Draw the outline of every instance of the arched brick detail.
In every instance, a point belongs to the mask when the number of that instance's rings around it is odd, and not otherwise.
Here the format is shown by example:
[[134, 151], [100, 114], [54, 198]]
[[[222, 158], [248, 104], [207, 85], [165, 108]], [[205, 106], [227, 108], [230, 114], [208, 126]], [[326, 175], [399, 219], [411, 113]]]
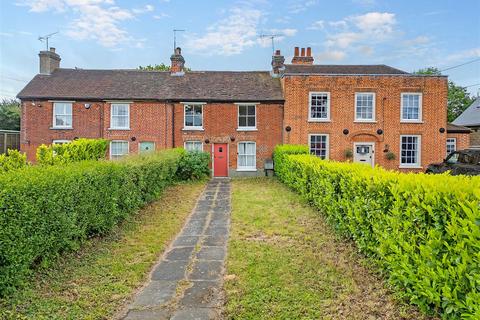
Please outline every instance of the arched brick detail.
[[360, 142], [358, 141], [365, 142], [381, 142], [381, 139], [379, 135], [370, 132], [362, 131], [358, 131], [354, 132], [350, 135], [349, 136], [350, 141], [355, 142]]

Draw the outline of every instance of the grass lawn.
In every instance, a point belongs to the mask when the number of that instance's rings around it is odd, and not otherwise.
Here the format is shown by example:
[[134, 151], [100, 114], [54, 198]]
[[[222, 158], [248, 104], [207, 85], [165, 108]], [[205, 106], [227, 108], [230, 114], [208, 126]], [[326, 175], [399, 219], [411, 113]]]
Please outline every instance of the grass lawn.
[[204, 181], [187, 184], [182, 184], [168, 188], [162, 198], [146, 207], [123, 223], [106, 237], [93, 239], [87, 242], [79, 252], [65, 255], [61, 257], [55, 267], [40, 271], [27, 287], [6, 300], [0, 301], [0, 319], [111, 319], [146, 280], [150, 270], [169, 243], [180, 230], [186, 218], [192, 210], [199, 195], [205, 186]]
[[231, 233], [228, 250], [226, 283], [226, 314], [228, 319], [427, 319], [412, 307], [395, 300], [382, 279], [367, 267], [369, 263], [357, 253], [352, 243], [336, 237], [319, 212], [309, 206], [296, 194], [274, 179], [233, 179], [232, 200], [232, 218]]

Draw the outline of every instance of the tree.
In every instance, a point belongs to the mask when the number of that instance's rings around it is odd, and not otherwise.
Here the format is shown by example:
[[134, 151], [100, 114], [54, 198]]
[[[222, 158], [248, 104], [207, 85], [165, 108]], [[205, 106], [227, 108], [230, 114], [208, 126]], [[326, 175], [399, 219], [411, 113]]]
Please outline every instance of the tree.
[[[170, 66], [166, 65], [163, 63], [159, 64], [143, 66], [139, 66], [138, 68], [139, 70], [154, 71], [170, 71]], [[186, 67], [184, 67], [184, 70], [187, 71], [191, 71], [191, 69]]]
[[[472, 104], [475, 99], [474, 97], [471, 97], [469, 92], [467, 92], [466, 88], [461, 86], [456, 85], [453, 81], [448, 81], [448, 96], [447, 98], [448, 122], [455, 120], [460, 114]], [[433, 67], [428, 67], [414, 72], [415, 74], [434, 75], [441, 75], [441, 71], [437, 68]]]
[[0, 103], [0, 130], [20, 130], [20, 119], [21, 113], [20, 102], [15, 99], [3, 99]]

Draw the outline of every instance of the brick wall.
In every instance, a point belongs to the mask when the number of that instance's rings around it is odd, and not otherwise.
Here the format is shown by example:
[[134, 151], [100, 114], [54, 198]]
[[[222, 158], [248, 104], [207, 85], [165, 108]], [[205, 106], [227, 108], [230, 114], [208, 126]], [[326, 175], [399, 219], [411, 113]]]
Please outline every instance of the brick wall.
[[466, 133], [447, 133], [447, 138], [455, 138], [456, 140], [456, 150], [461, 150], [469, 148], [470, 144], [470, 134]]
[[[284, 114], [284, 126], [290, 126], [292, 131], [284, 134], [284, 143], [308, 144], [308, 134], [328, 134], [330, 142], [329, 158], [336, 160], [345, 161], [345, 149], [353, 150], [353, 142], [373, 142], [375, 146], [375, 152], [374, 156], [375, 164], [391, 169], [399, 169], [400, 135], [405, 134], [421, 135], [421, 168], [415, 171], [424, 170], [429, 163], [441, 161], [446, 151], [446, 133], [440, 133], [439, 128], [446, 128], [447, 108], [447, 80], [443, 77], [372, 76], [287, 76], [283, 78], [285, 101]], [[423, 123], [400, 123], [400, 116], [401, 92], [422, 92]], [[330, 92], [331, 121], [318, 123], [308, 122], [309, 92]], [[375, 123], [355, 123], [355, 92], [375, 92]], [[392, 152], [396, 155], [396, 160], [387, 160], [384, 151], [388, 148]], [[343, 134], [344, 128], [350, 130], [347, 135]], [[384, 130], [382, 135], [377, 134], [378, 129]]]
[[470, 146], [475, 147], [480, 147], [480, 127], [474, 127], [470, 129], [472, 129], [472, 133], [470, 135]]

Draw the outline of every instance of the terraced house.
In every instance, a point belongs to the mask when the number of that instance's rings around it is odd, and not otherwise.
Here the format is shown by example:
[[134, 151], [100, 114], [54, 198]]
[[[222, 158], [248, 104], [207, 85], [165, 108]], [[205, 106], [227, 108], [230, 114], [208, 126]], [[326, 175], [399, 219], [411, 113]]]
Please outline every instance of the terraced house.
[[41, 144], [64, 143], [77, 138], [105, 138], [111, 140], [109, 156], [113, 159], [132, 153], [176, 147], [183, 147], [189, 150], [202, 150], [211, 152], [213, 175], [219, 176], [263, 174], [264, 163], [271, 158], [275, 145], [283, 143], [309, 144], [311, 152], [323, 158], [357, 161], [399, 170], [422, 170], [428, 163], [441, 160], [446, 153], [447, 125], [447, 78], [443, 76], [425, 76], [415, 75], [384, 65], [316, 65], [310, 49], [296, 47], [291, 64], [285, 64], [285, 60], [278, 49], [272, 57], [272, 70], [239, 72], [221, 71], [184, 71], [184, 60], [179, 47], [171, 56], [171, 72], [133, 70], [92, 70], [60, 68], [60, 57], [53, 48], [40, 52], [40, 71], [18, 95], [22, 102], [21, 148], [33, 162], [36, 149]]

